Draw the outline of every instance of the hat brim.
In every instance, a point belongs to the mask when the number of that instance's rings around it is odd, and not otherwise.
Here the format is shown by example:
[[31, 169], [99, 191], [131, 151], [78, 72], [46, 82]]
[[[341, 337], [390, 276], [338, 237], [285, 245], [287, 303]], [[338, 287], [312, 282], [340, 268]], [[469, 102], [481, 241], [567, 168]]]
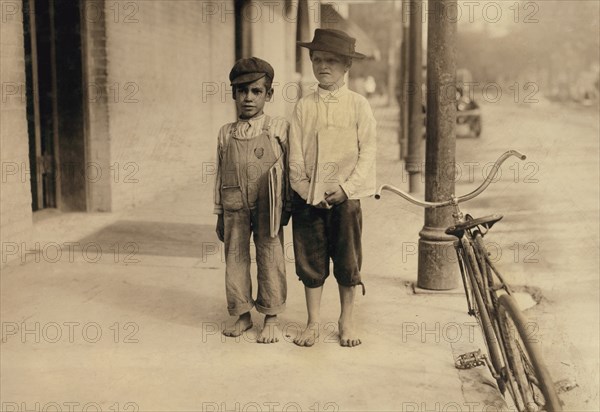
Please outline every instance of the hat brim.
[[307, 49], [315, 51], [323, 51], [345, 56], [357, 59], [364, 59], [368, 57], [362, 53], [354, 52], [355, 53], [342, 52], [337, 49], [333, 47], [329, 47], [325, 44], [319, 44], [311, 42], [297, 42], [298, 46], [307, 48]]
[[231, 81], [231, 85], [235, 85], [242, 84], [251, 83], [262, 78], [267, 76], [267, 74], [265, 73], [246, 73], [248, 74], [241, 75], [237, 77]]

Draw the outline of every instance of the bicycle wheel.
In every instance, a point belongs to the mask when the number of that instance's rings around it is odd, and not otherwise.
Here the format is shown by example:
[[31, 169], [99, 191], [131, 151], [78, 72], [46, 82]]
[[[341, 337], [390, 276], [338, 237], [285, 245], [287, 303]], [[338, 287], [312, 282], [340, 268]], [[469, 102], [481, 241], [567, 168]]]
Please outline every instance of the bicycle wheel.
[[502, 295], [499, 299], [498, 313], [504, 344], [509, 375], [516, 383], [518, 390], [512, 393], [516, 405], [519, 411], [562, 411], [559, 399], [555, 391], [553, 382], [539, 352], [532, 339], [528, 336], [527, 321], [513, 297], [509, 295]]

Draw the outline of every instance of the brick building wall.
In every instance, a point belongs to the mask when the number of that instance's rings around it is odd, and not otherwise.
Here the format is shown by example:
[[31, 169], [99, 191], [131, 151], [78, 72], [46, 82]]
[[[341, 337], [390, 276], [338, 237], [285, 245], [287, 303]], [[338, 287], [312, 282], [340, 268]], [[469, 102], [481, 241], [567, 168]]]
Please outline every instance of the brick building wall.
[[[220, 125], [235, 120], [235, 107], [227, 75], [236, 58], [236, 26], [234, 1], [159, 0], [126, 2], [110, 2], [103, 0], [86, 0], [81, 3], [81, 63], [83, 67], [83, 129], [80, 138], [84, 140], [86, 172], [84, 202], [88, 211], [116, 211], [137, 205], [160, 194], [163, 188], [199, 181], [212, 186], [212, 176], [203, 176], [203, 170], [210, 170], [215, 158], [216, 138]], [[32, 217], [25, 65], [22, 4], [20, 0], [1, 0], [1, 44], [2, 103], [0, 112], [2, 177], [0, 230], [3, 241], [25, 242], [32, 227]], [[283, 5], [296, 3], [281, 0], [273, 10], [273, 2], [250, 0], [251, 4], [262, 12], [259, 18], [247, 17], [245, 23], [251, 32], [248, 53], [271, 61], [276, 71], [276, 89], [273, 102], [267, 105], [268, 114], [289, 116], [298, 97], [296, 66], [296, 8], [285, 9]]]
[[[235, 59], [235, 30], [233, 16], [228, 19], [207, 19], [206, 2], [166, 0], [116, 4], [129, 7], [116, 10], [112, 2], [105, 3], [106, 29], [106, 85], [110, 146], [108, 167], [111, 180], [111, 211], [132, 206], [156, 195], [165, 187], [182, 184], [201, 177], [203, 162], [213, 160], [217, 130], [220, 125], [233, 119], [235, 115], [233, 100], [220, 98], [222, 93], [207, 95], [214, 83], [225, 79]], [[218, 2], [232, 9], [234, 2]]]
[[2, 176], [0, 187], [0, 234], [4, 261], [4, 246], [8, 243], [26, 241], [30, 233], [32, 220], [31, 197], [31, 191], [29, 179], [28, 137], [26, 115], [25, 80], [22, 5], [20, 1], [10, 1], [0, 0], [0, 48], [1, 52], [0, 67], [0, 82], [2, 90], [0, 109], [0, 157]]
[[265, 110], [274, 115], [290, 117], [296, 102], [301, 94], [299, 87], [300, 76], [296, 74], [296, 33], [298, 21], [297, 16], [298, 8], [289, 6], [289, 2], [280, 1], [276, 2], [271, 1], [261, 2], [256, 1], [254, 6], [246, 13], [242, 13], [241, 19], [251, 27], [251, 44], [252, 54], [268, 61], [274, 68], [275, 72], [274, 89], [275, 89], [272, 101], [267, 105]]
[[[203, 166], [214, 161], [217, 131], [221, 125], [235, 119], [235, 109], [228, 78], [229, 71], [235, 60], [235, 10], [233, 1], [208, 2], [156, 0], [136, 2], [118, 10], [111, 1], [104, 4], [106, 51], [105, 60], [97, 56], [99, 64], [106, 63], [106, 80], [99, 67], [88, 67], [89, 71], [101, 77], [94, 91], [106, 96], [109, 148], [99, 161], [109, 171], [102, 176], [110, 180], [110, 193], [102, 194], [101, 198], [111, 197], [109, 210], [117, 210], [137, 204], [160, 193], [162, 187], [186, 183], [201, 178]], [[239, 17], [251, 30], [250, 54], [264, 58], [274, 66], [276, 73], [274, 99], [265, 107], [270, 115], [289, 116], [300, 93], [297, 87], [295, 44], [297, 24], [296, 8], [285, 8], [282, 0], [273, 8], [274, 2], [251, 1], [253, 13]], [[98, 139], [95, 155], [106, 150], [106, 144]], [[100, 188], [108, 182], [101, 180], [95, 183]]]

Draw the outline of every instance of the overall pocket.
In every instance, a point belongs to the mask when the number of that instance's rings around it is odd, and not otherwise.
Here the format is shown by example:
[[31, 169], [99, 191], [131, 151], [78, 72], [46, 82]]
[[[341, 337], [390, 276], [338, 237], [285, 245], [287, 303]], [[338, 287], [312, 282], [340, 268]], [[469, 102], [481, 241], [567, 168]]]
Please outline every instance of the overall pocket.
[[221, 202], [224, 210], [231, 211], [236, 211], [241, 209], [244, 205], [243, 203], [241, 187], [239, 185], [233, 186], [227, 186], [223, 185], [221, 189]]

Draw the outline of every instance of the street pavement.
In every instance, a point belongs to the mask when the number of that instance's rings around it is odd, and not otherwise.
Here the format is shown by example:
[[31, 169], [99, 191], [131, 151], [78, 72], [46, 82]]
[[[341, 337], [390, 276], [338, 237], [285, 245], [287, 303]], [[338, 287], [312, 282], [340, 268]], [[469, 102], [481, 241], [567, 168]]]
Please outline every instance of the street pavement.
[[[423, 210], [391, 196], [363, 201], [364, 225], [363, 277], [367, 290], [365, 297], [357, 294], [355, 320], [363, 344], [355, 348], [341, 348], [337, 340], [338, 295], [334, 280], [327, 280], [323, 297], [321, 335], [315, 347], [301, 348], [291, 343], [306, 319], [303, 289], [295, 276], [290, 226], [285, 229], [288, 306], [281, 318], [280, 342], [268, 346], [254, 342], [262, 316], [253, 311], [254, 328], [237, 339], [223, 337], [219, 331], [232, 320], [225, 311], [223, 250], [215, 235], [212, 208], [212, 176], [202, 176], [184, 187], [170, 187], [153, 201], [138, 208], [111, 214], [64, 214], [48, 212], [37, 214], [33, 242], [17, 246], [16, 256], [2, 270], [0, 290], [2, 323], [0, 394], [3, 410], [50, 409], [55, 403], [63, 410], [198, 411], [266, 411], [270, 410], [355, 411], [508, 410], [485, 367], [461, 372], [453, 367], [456, 355], [484, 347], [474, 320], [467, 315], [464, 296], [458, 291], [439, 294], [413, 294], [417, 271], [416, 245], [423, 222]], [[598, 342], [597, 204], [589, 203], [576, 213], [582, 218], [571, 227], [567, 218], [552, 221], [556, 236], [534, 217], [542, 217], [544, 208], [532, 208], [548, 189], [539, 184], [531, 195], [508, 191], [508, 181], [492, 185], [488, 198], [472, 204], [486, 214], [506, 211], [506, 229], [498, 229], [498, 246], [508, 255], [514, 234], [520, 252], [529, 253], [527, 242], [537, 242], [543, 260], [537, 272], [524, 269], [523, 257], [500, 262], [512, 281], [542, 295], [541, 303], [526, 312], [535, 314], [545, 354], [570, 353], [550, 365], [556, 381], [574, 382], [578, 385], [562, 395], [568, 410], [598, 410], [597, 385], [594, 398], [594, 372], [597, 381], [597, 360], [588, 357]], [[502, 117], [511, 110], [496, 105], [484, 109], [496, 123], [485, 120], [482, 140], [462, 139], [458, 141], [457, 162], [494, 161], [500, 147], [528, 150], [546, 146], [530, 140], [526, 148], [518, 147]], [[397, 157], [399, 152], [396, 134], [395, 109], [378, 106], [373, 108], [380, 123], [378, 143], [378, 180], [407, 188], [408, 180]], [[562, 269], [556, 242], [564, 242], [585, 257], [585, 272], [574, 289]], [[564, 311], [588, 315], [586, 333], [581, 319], [574, 328]], [[585, 225], [589, 241], [581, 251], [573, 243]], [[540, 176], [556, 177], [561, 171], [540, 165]], [[457, 181], [458, 194], [477, 183]], [[23, 253], [38, 242], [41, 253]], [[503, 143], [489, 143], [498, 136]]]

